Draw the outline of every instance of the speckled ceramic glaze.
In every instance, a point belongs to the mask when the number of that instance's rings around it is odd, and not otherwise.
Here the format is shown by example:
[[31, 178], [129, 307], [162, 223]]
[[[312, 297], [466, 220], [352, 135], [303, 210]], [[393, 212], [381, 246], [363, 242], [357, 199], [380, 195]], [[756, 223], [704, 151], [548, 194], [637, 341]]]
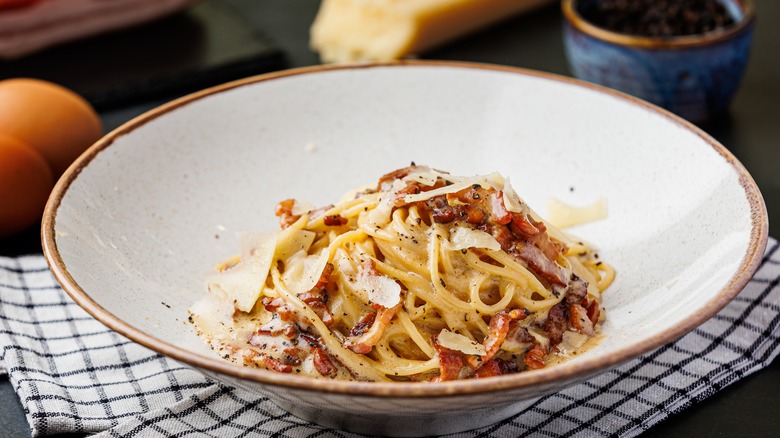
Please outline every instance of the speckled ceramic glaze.
[[574, 74], [581, 79], [613, 88], [633, 95], [670, 110], [691, 121], [704, 121], [725, 111], [737, 89], [747, 63], [754, 25], [754, 8], [751, 0], [727, 0], [721, 1], [737, 23], [731, 27], [701, 35], [670, 38], [647, 38], [619, 34], [599, 28], [583, 19], [581, 13], [599, 0], [564, 0], [563, 7], [565, 20], [564, 37], [567, 58]]
[[[80, 305], [111, 328], [146, 346], [199, 369], [215, 379], [266, 395], [293, 414], [324, 425], [360, 432], [391, 435], [425, 435], [470, 429], [496, 422], [522, 410], [534, 399], [590, 377], [686, 333], [719, 310], [746, 284], [759, 263], [767, 238], [766, 212], [761, 195], [742, 165], [712, 138], [677, 117], [625, 95], [569, 79], [506, 67], [440, 62], [405, 62], [396, 64], [306, 68], [246, 79], [180, 99], [135, 119], [105, 137], [76, 162], [57, 185], [47, 207], [43, 225], [44, 250], [57, 279]], [[194, 334], [185, 310], [205, 293], [204, 274], [218, 262], [238, 252], [234, 233], [244, 230], [274, 230], [279, 226], [272, 210], [279, 200], [294, 197], [322, 205], [335, 201], [348, 189], [378, 180], [378, 176], [412, 161], [461, 174], [484, 174], [496, 170], [509, 177], [520, 194], [543, 215], [549, 197], [580, 205], [605, 197], [609, 203], [609, 218], [570, 230], [600, 247], [602, 257], [616, 266], [617, 279], [603, 297], [606, 309], [605, 340], [592, 350], [560, 366], [498, 378], [428, 384], [350, 382], [312, 379], [235, 366], [216, 357]]]

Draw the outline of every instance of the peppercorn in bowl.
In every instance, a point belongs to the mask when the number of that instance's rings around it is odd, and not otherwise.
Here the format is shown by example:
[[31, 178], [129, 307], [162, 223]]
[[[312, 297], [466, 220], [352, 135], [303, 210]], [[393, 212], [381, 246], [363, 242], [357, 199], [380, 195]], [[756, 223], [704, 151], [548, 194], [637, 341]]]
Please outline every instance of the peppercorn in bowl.
[[723, 114], [736, 92], [747, 63], [754, 25], [755, 9], [751, 0], [564, 0], [562, 4], [565, 22], [564, 37], [567, 58], [572, 71], [578, 78], [622, 91], [663, 107], [693, 122], [704, 122]]

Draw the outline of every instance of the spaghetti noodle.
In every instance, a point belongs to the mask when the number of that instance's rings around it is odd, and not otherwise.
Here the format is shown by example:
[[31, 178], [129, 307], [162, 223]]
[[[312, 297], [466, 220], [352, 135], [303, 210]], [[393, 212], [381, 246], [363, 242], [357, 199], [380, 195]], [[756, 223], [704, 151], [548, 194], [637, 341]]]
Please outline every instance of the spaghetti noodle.
[[222, 356], [243, 365], [315, 377], [378, 381], [436, 381], [492, 376], [542, 368], [556, 357], [574, 354], [596, 336], [605, 313], [599, 303], [601, 293], [614, 279], [614, 269], [600, 260], [594, 249], [545, 223], [516, 194], [507, 180], [497, 174], [474, 177], [459, 177], [414, 164], [381, 177], [376, 187], [365, 189], [332, 206], [316, 209], [294, 200], [283, 201], [275, 208], [283, 230], [272, 234], [248, 233], [239, 236], [242, 256], [224, 262], [208, 280], [209, 293], [190, 310], [198, 332]]

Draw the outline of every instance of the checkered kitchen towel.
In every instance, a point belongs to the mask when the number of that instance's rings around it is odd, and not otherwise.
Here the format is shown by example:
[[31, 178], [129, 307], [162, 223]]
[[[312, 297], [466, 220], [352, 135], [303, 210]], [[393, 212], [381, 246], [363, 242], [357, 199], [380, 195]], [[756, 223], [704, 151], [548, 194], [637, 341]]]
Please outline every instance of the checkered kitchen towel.
[[[58, 287], [41, 256], [0, 259], [0, 359], [25, 409], [34, 436], [66, 432], [103, 432], [100, 436], [256, 436], [309, 437], [329, 435], [352, 437], [357, 435], [332, 431], [308, 423], [282, 411], [265, 398], [214, 383], [191, 370], [131, 342], [108, 329], [85, 313]], [[493, 426], [452, 436], [521, 436], [540, 434], [549, 436], [596, 435], [635, 436], [665, 418], [701, 400], [733, 382], [766, 366], [777, 356], [780, 342], [780, 245], [772, 239], [760, 269], [745, 290], [719, 314], [683, 338], [584, 383], [543, 398], [519, 415]]]

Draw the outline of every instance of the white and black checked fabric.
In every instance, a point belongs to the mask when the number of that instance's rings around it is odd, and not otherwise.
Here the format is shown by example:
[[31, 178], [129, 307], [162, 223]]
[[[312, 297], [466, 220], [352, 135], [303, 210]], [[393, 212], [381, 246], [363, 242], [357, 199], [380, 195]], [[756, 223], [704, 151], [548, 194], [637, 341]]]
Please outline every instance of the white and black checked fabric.
[[[358, 436], [313, 425], [284, 412], [267, 399], [209, 381], [200, 374], [125, 339], [90, 317], [59, 288], [40, 255], [15, 258], [0, 258], [0, 372], [5, 370], [23, 405], [34, 436], [66, 432], [101, 432], [100, 437], [167, 436], [207, 437], [272, 436], [279, 437]], [[463, 437], [548, 435], [552, 436], [635, 436], [674, 413], [704, 399], [733, 382], [768, 365], [780, 351], [780, 245], [772, 239], [758, 273], [741, 294], [720, 313], [684, 337], [584, 383], [542, 398], [521, 414], [492, 426], [450, 436]]]

